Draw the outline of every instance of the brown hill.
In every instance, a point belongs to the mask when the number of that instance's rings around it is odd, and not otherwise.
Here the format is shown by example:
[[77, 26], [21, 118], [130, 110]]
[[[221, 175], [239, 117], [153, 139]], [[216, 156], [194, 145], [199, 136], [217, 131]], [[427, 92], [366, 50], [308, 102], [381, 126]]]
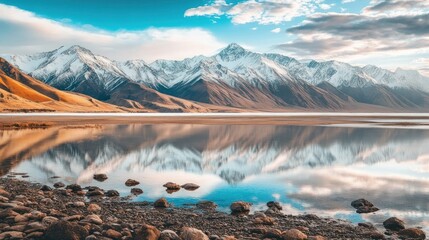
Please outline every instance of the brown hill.
[[14, 67], [5, 60], [0, 57], [0, 111], [49, 111], [72, 112], [121, 112], [125, 109], [116, 106], [99, 101], [87, 96], [58, 90], [21, 72], [21, 71]]

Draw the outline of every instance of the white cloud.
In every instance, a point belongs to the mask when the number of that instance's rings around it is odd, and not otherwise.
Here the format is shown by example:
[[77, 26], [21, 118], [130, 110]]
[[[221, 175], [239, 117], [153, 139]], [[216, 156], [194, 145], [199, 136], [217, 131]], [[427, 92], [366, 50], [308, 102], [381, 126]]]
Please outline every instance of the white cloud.
[[222, 15], [223, 13], [223, 9], [228, 6], [228, 5], [225, 0], [216, 0], [210, 5], [201, 6], [194, 8], [188, 9], [185, 13], [184, 15], [188, 17], [191, 16], [205, 16], [218, 15]]
[[281, 28], [276, 28], [272, 30], [271, 31], [271, 32], [276, 33], [280, 33], [281, 32]]
[[89, 26], [81, 26], [79, 27], [67, 25], [63, 22], [59, 22], [37, 16], [30, 12], [6, 5], [0, 3], [0, 28], [2, 32], [0, 39], [0, 53], [4, 53], [23, 54], [55, 49], [62, 45], [73, 45], [77, 44], [90, 49], [99, 54], [119, 60], [139, 58], [148, 61], [162, 58], [165, 59], [179, 59], [200, 54], [206, 55], [211, 54], [220, 48], [225, 45], [215, 38], [212, 33], [201, 28], [151, 28], [140, 31], [123, 31], [111, 32], [102, 30]]
[[204, 16], [221, 15], [223, 14], [229, 17], [234, 24], [243, 24], [255, 22], [261, 24], [277, 24], [289, 21], [296, 17], [308, 15], [315, 12], [317, 8], [330, 7], [330, 5], [322, 4], [323, 0], [247, 0], [231, 5], [233, 4], [228, 5], [222, 1], [222, 3], [216, 2], [212, 4], [189, 9], [185, 12], [185, 16]]
[[320, 4], [319, 7], [324, 10], [327, 10], [331, 8], [332, 6], [333, 5], [325, 4]]
[[348, 3], [355, 2], [355, 0], [342, 0], [342, 2], [343, 4]]

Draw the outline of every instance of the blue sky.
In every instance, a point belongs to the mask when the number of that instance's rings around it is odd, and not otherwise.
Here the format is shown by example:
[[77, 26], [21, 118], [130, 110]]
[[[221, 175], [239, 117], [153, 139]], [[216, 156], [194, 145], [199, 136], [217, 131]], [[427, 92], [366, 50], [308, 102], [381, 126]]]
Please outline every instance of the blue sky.
[[[428, 48], [423, 45], [429, 45], [429, 31], [420, 30], [429, 24], [420, 22], [428, 20], [429, 4], [426, 0], [233, 0], [158, 0], [154, 1], [130, 0], [123, 1], [113, 0], [0, 0], [0, 27], [4, 29], [0, 49], [1, 53], [19, 53], [45, 51], [64, 45], [78, 44], [87, 47], [97, 53], [116, 59], [140, 58], [150, 61], [159, 58], [178, 59], [199, 54], [210, 55], [229, 43], [235, 42], [255, 51], [264, 52], [277, 52], [299, 58], [334, 59], [360, 65], [374, 64], [392, 68], [396, 66], [406, 67], [411, 61], [424, 72], [429, 62]], [[405, 24], [400, 22], [404, 17], [408, 18], [406, 24], [412, 25], [409, 32], [400, 28]], [[403, 40], [409, 40], [409, 45]]]

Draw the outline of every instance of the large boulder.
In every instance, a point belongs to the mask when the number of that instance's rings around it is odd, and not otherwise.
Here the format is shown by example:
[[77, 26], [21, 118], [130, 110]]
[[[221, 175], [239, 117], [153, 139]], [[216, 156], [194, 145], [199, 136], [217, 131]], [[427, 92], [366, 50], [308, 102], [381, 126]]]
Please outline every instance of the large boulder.
[[50, 240], [83, 240], [89, 235], [88, 230], [78, 224], [65, 221], [59, 221], [50, 225], [47, 229], [44, 235], [43, 239]]
[[156, 227], [149, 225], [145, 224], [135, 231], [133, 238], [133, 240], [156, 240], [160, 238], [161, 233]]
[[181, 187], [185, 189], [185, 190], [192, 191], [193, 191], [199, 188], [200, 186], [196, 184], [192, 183], [187, 183], [181, 186]]
[[132, 194], [136, 196], [142, 194], [143, 194], [143, 190], [139, 188], [132, 188], [131, 191]]
[[119, 192], [116, 190], [109, 190], [106, 192], [106, 196], [111, 197], [116, 197], [120, 196]]
[[163, 185], [165, 187], [170, 190], [179, 190], [181, 187], [179, 184], [171, 182], [167, 182], [167, 183]]
[[209, 240], [208, 236], [205, 234], [200, 230], [194, 228], [188, 227], [183, 227], [181, 230], [181, 232], [180, 237], [184, 240]]
[[383, 226], [388, 230], [397, 231], [401, 231], [399, 230], [405, 229], [405, 225], [403, 221], [395, 217], [391, 217], [383, 222]]
[[67, 184], [66, 189], [70, 189], [71, 191], [76, 193], [82, 191], [82, 187], [80, 185], [76, 184], [71, 184], [69, 185], [68, 186]]
[[240, 201], [236, 201], [238, 202], [233, 202], [230, 206], [230, 207], [232, 214], [248, 214], [250, 212], [251, 204], [246, 202]]
[[398, 236], [402, 239], [411, 239], [422, 240], [426, 239], [426, 235], [424, 231], [420, 229], [416, 228], [406, 228], [408, 229], [403, 229], [398, 232]]

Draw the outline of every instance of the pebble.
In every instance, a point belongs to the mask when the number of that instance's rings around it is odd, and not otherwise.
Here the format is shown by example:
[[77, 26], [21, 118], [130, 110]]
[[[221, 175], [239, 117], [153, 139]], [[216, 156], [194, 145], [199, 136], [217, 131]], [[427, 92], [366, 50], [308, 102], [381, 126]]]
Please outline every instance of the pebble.
[[181, 232], [180, 237], [184, 240], [209, 240], [208, 236], [202, 232], [202, 231], [195, 228], [187, 227], [183, 227], [181, 230]]

